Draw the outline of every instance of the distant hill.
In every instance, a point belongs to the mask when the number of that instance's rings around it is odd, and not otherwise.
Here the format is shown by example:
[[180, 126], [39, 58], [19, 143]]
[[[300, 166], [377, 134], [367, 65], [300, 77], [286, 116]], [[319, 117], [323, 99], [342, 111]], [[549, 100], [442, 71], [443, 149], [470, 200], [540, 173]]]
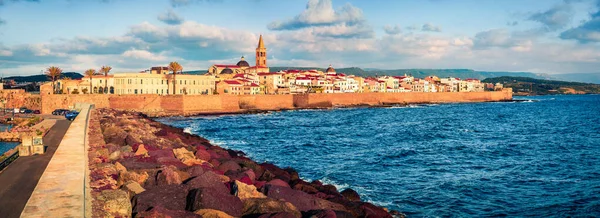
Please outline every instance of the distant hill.
[[551, 80], [552, 79], [556, 79], [560, 80], [578, 82], [591, 83], [600, 84], [600, 73], [571, 73], [569, 74], [556, 74], [550, 75]]
[[552, 80], [538, 79], [526, 77], [521, 77], [501, 76], [503, 77], [488, 78], [482, 81], [488, 83], [502, 83], [507, 88], [513, 88], [513, 92], [518, 95], [537, 95], [560, 94], [595, 94], [600, 93], [600, 85], [596, 84], [588, 83], [572, 82]]
[[[46, 75], [40, 74], [41, 75], [22, 76], [18, 76], [4, 77], [3, 80], [13, 80], [18, 83], [25, 82], [41, 82], [50, 81], [50, 80]], [[62, 74], [62, 78], [80, 79], [84, 76], [76, 72], [66, 72]]]
[[[476, 71], [469, 69], [403, 69], [387, 70], [368, 68], [363, 69], [355, 67], [350, 68], [336, 68], [336, 72], [364, 77], [372, 77], [385, 75], [392, 76], [396, 76], [411, 75], [415, 77], [422, 78], [433, 75], [440, 77], [476, 78], [481, 80], [492, 77], [509, 76], [529, 77], [533, 78], [544, 79], [549, 77], [543, 75], [526, 72], [502, 72], [480, 71]], [[312, 69], [325, 70], [324, 68], [306, 67], [270, 67], [271, 71], [274, 72], [282, 70], [295, 69], [305, 70]]]

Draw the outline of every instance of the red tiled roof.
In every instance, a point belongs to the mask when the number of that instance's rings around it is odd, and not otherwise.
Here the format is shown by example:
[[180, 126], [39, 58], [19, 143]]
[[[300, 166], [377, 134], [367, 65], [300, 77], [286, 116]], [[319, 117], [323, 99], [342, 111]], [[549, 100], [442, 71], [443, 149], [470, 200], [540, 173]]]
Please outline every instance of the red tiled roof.
[[249, 86], [254, 87], [259, 87], [259, 85], [255, 83], [253, 83]]
[[230, 85], [242, 85], [239, 81], [235, 80], [224, 80], [224, 82]]

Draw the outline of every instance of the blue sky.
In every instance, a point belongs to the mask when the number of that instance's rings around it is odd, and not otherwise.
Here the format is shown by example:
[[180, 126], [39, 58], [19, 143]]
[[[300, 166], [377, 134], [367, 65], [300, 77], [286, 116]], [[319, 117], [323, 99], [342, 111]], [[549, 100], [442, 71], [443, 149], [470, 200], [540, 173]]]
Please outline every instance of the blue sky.
[[0, 0], [0, 73], [7, 75], [24, 75], [35, 74], [54, 64], [68, 71], [79, 71], [111, 64], [115, 72], [133, 72], [174, 61], [180, 62], [186, 70], [204, 70], [214, 63], [228, 64], [236, 62], [243, 55], [252, 61], [259, 34], [264, 34], [270, 66], [292, 66], [325, 67], [331, 64], [337, 67], [352, 67], [392, 69], [413, 68], [466, 68], [489, 71], [528, 71], [538, 73], [577, 73], [600, 72], [600, 0], [400, 0], [396, 1], [378, 0], [94, 0]]

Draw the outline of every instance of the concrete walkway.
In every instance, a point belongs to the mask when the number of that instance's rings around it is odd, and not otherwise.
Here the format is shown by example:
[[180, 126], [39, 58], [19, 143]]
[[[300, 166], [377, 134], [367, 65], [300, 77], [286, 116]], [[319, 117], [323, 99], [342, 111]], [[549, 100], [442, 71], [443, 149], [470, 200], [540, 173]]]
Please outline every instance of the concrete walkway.
[[20, 157], [14, 162], [9, 165], [0, 175], [0, 216], [8, 218], [19, 217], [29, 198], [34, 189], [61, 141], [71, 122], [64, 120], [57, 120], [56, 123], [43, 138], [44, 143], [47, 147], [44, 155], [29, 156], [25, 157]]
[[20, 217], [85, 217], [86, 193], [85, 187], [86, 183], [87, 158], [85, 145], [87, 133], [87, 125], [90, 105], [82, 106], [80, 113], [71, 124], [59, 146], [40, 179], [23, 210]]

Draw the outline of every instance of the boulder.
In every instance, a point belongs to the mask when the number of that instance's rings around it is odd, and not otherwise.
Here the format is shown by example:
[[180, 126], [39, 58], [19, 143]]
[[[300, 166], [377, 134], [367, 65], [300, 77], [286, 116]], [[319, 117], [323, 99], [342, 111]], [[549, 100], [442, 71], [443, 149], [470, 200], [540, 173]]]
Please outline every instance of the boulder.
[[187, 202], [186, 209], [190, 211], [196, 211], [202, 209], [212, 209], [222, 211], [230, 215], [236, 217], [242, 216], [243, 204], [240, 199], [236, 197], [219, 191], [213, 188], [200, 188], [196, 189], [191, 189], [187, 197]]
[[318, 193], [318, 190], [309, 184], [307, 183], [298, 183], [293, 186], [293, 189], [302, 191], [309, 194], [314, 194]]
[[119, 174], [120, 175], [126, 172], [127, 172], [126, 166], [125, 168], [121, 163], [117, 162], [115, 164], [115, 168]]
[[[263, 214], [259, 216], [256, 217], [258, 218], [287, 218], [294, 217], [297, 215], [287, 212], [281, 212], [279, 213]], [[250, 215], [249, 217], [251, 217]]]
[[211, 171], [208, 171], [203, 174], [199, 176], [197, 176], [189, 180], [184, 184], [188, 185], [190, 189], [203, 188], [213, 188], [219, 192], [225, 194], [229, 193], [229, 191], [222, 181], [219, 175], [218, 175]]
[[197, 159], [196, 158], [194, 154], [190, 151], [183, 147], [181, 148], [173, 149], [173, 152], [176, 158], [186, 165], [189, 166], [196, 165], [200, 165], [207, 161], [205, 161]]
[[270, 181], [265, 184], [271, 185], [285, 187], [290, 188], [289, 184], [286, 182], [282, 180], [278, 179], [274, 179]]
[[262, 193], [257, 191], [256, 187], [252, 185], [249, 185], [239, 181], [235, 180], [233, 183], [233, 188], [232, 192], [235, 192], [236, 196], [242, 200], [250, 198], [266, 198], [266, 196]]
[[199, 215], [203, 218], [234, 218], [234, 217], [229, 215], [226, 213], [222, 211], [211, 209], [201, 209], [194, 212], [194, 213]]
[[272, 164], [268, 163], [263, 163], [259, 165], [266, 171], [270, 171], [275, 177], [284, 181], [287, 183], [289, 183], [291, 179], [291, 177], [289, 173]]
[[336, 187], [328, 184], [329, 185], [325, 185], [318, 187], [316, 187], [319, 191], [329, 195], [339, 195], [339, 192], [338, 192]]
[[186, 199], [188, 192], [188, 188], [184, 185], [165, 185], [165, 186], [149, 189], [134, 196], [132, 201], [133, 207], [133, 212], [136, 213], [149, 210], [151, 208], [159, 206], [169, 210], [185, 210], [186, 206]]
[[247, 199], [243, 199], [243, 205], [244, 203], [243, 212], [243, 216], [255, 216], [261, 214], [273, 214], [285, 212], [289, 213], [298, 218], [301, 217], [301, 213], [295, 206], [288, 202], [278, 200], [269, 198], [251, 198]]
[[237, 171], [241, 170], [241, 168], [239, 164], [234, 161], [226, 161], [222, 163], [215, 169], [222, 171], [223, 172], [233, 171]]
[[156, 179], [156, 183], [158, 186], [165, 185], [181, 184], [183, 180], [182, 179], [180, 175], [177, 171], [177, 168], [173, 166], [164, 166], [158, 173]]
[[108, 159], [111, 161], [114, 161], [120, 159], [121, 155], [121, 151], [119, 150], [117, 150], [113, 152], [109, 155]]
[[134, 155], [137, 156], [147, 156], [148, 154], [148, 150], [146, 150], [144, 145], [142, 144], [140, 144], [137, 149]]
[[100, 205], [103, 205], [103, 210], [109, 214], [114, 217], [129, 217], [132, 212], [132, 206], [129, 197], [128, 193], [122, 190], [105, 190], [100, 193], [97, 199], [100, 203]]
[[352, 218], [356, 217], [354, 216], [350, 213], [342, 211], [324, 210], [312, 210], [308, 211], [302, 212], [302, 216], [304, 217], [325, 218]]
[[129, 170], [148, 169], [160, 168], [162, 166], [156, 162], [152, 162], [152, 161], [156, 161], [148, 158], [139, 158], [139, 156], [137, 157], [129, 158], [125, 158], [121, 160], [118, 161]]
[[121, 146], [125, 145], [125, 140], [128, 134], [123, 130], [120, 128], [113, 126], [106, 128], [103, 133], [105, 143], [107, 144], [111, 143], [116, 145]]
[[133, 152], [133, 150], [131, 146], [127, 145], [128, 146], [124, 146], [120, 147], [120, 151], [124, 153]]
[[126, 144], [130, 146], [138, 145], [143, 143], [138, 137], [134, 136], [131, 135], [133, 134], [128, 134], [125, 140]]
[[345, 207], [339, 204], [328, 201], [323, 199], [317, 198], [301, 191], [291, 189], [291, 188], [284, 187], [272, 185], [266, 185], [262, 188], [263, 192], [267, 197], [290, 202], [300, 211], [317, 210], [324, 210], [328, 209], [342, 211], [346, 211]]
[[[208, 161], [211, 159], [211, 155], [205, 150], [203, 146], [197, 146], [197, 151], [196, 150], [195, 157], [201, 160]], [[200, 150], [198, 147], [202, 147]]]
[[187, 169], [187, 171], [191, 177], [199, 176], [205, 173], [206, 170], [205, 167], [204, 167], [200, 165], [194, 165]]
[[351, 201], [361, 201], [360, 197], [358, 193], [352, 189], [348, 188], [341, 192], [340, 194], [348, 200]]
[[157, 206], [148, 211], [139, 212], [134, 216], [136, 217], [153, 218], [204, 218], [200, 215], [196, 214], [195, 213], [183, 210], [169, 210], [163, 207], [159, 206]]
[[371, 218], [371, 217], [376, 218], [376, 217], [379, 218], [379, 217], [384, 218], [392, 218], [392, 217], [387, 211], [382, 208], [369, 203], [363, 202], [362, 201], [360, 208], [363, 212], [364, 213], [364, 217]]
[[122, 186], [122, 189], [130, 194], [130, 196], [133, 196], [140, 193], [144, 192], [145, 190], [139, 183], [132, 181], [130, 181], [128, 182]]

